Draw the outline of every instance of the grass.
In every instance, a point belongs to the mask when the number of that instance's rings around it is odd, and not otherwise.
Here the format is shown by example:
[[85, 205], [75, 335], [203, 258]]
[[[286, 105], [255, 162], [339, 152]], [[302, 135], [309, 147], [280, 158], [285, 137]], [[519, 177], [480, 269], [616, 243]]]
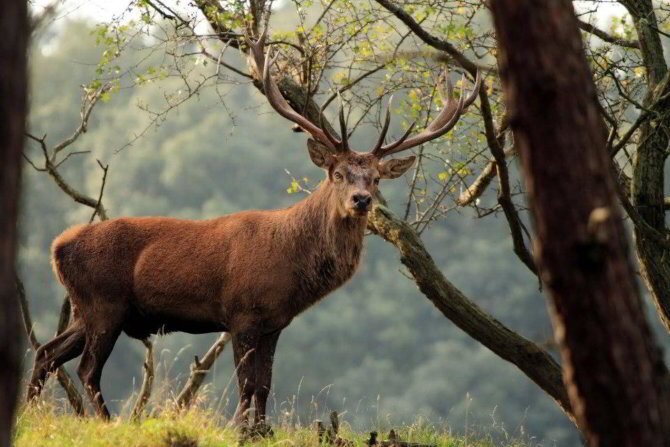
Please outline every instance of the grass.
[[[239, 436], [237, 431], [227, 426], [225, 420], [211, 410], [197, 409], [181, 412], [163, 410], [158, 416], [145, 418], [137, 423], [118, 417], [109, 422], [104, 422], [96, 418], [80, 418], [45, 403], [23, 409], [18, 416], [15, 437], [15, 447], [207, 447], [239, 446]], [[477, 440], [461, 438], [417, 424], [413, 426], [402, 427], [397, 430], [402, 440], [446, 447], [529, 447], [526, 443], [516, 441], [496, 443], [490, 440]], [[255, 447], [288, 446], [318, 446], [317, 434], [312, 428], [283, 426], [273, 426], [274, 434], [272, 438], [246, 442], [244, 446]], [[341, 428], [341, 437], [353, 441], [354, 446], [367, 446], [368, 433], [354, 433], [346, 425]]]

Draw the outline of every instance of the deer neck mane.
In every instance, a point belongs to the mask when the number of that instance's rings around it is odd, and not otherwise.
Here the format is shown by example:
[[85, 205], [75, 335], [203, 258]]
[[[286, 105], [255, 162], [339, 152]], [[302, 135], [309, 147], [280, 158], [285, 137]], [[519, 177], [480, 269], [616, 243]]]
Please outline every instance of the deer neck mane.
[[296, 235], [300, 241], [304, 241], [302, 250], [298, 251], [304, 253], [317, 250], [321, 253], [343, 254], [353, 249], [359, 255], [367, 222], [367, 217], [353, 217], [344, 214], [339, 205], [337, 194], [332, 184], [325, 180], [309, 196], [296, 204], [288, 210], [290, 225], [290, 231]]
[[292, 260], [295, 266], [295, 273], [299, 283], [295, 304], [304, 309], [344, 283], [354, 274], [358, 265], [362, 249], [364, 232], [367, 224], [367, 217], [357, 218], [345, 215], [339, 209], [337, 193], [330, 182], [324, 181], [310, 195], [287, 210], [287, 228], [296, 259]]

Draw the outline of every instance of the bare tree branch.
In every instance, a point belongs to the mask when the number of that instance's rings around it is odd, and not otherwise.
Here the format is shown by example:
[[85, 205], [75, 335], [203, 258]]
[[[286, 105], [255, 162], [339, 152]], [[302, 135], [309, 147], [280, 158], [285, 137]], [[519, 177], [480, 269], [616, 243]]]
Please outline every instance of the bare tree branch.
[[[17, 274], [16, 279], [16, 285], [23, 322], [31, 347], [36, 352], [41, 345], [34, 333], [34, 328], [25, 291], [25, 287]], [[82, 397], [68, 373], [62, 366], [57, 369], [57, 380], [65, 391], [68, 401], [77, 415], [84, 416], [85, 414], [84, 406]]]
[[[480, 172], [476, 179], [462, 192], [456, 200], [456, 205], [463, 207], [471, 204], [483, 194], [497, 174], [496, 162], [494, 158], [491, 158]], [[514, 148], [505, 151], [505, 156], [508, 157], [515, 153]]]
[[71, 136], [62, 141], [52, 148], [51, 153], [51, 162], [55, 163], [58, 154], [77, 140], [81, 134], [87, 131], [90, 116], [96, 104], [100, 99], [104, 93], [108, 92], [111, 87], [108, 83], [92, 91], [88, 91], [85, 87], [85, 93], [82, 102], [81, 115], [81, 119], [80, 123]]
[[[46, 136], [40, 138], [26, 132], [27, 137], [39, 143], [44, 155], [44, 166], [40, 168], [36, 166], [33, 162], [29, 163], [37, 170], [41, 172], [47, 172], [52, 178], [59, 188], [76, 202], [94, 209], [99, 216], [101, 220], [106, 220], [108, 217], [105, 209], [102, 203], [95, 199], [80, 192], [71, 186], [63, 177], [49, 155], [49, 151], [46, 144]], [[106, 178], [106, 170], [104, 170], [103, 180]]]

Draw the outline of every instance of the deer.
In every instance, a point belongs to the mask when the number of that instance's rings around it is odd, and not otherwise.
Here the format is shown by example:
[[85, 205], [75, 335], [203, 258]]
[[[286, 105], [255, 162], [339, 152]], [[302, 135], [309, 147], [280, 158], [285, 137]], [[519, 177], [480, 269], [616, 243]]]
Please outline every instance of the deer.
[[[293, 109], [281, 93], [270, 72], [276, 58], [265, 52], [266, 31], [256, 40], [248, 40], [249, 50], [259, 74], [264, 94], [273, 110], [311, 135], [306, 144], [311, 161], [326, 174], [314, 192], [285, 209], [244, 211], [205, 220], [189, 220], [166, 217], [124, 217], [71, 227], [54, 239], [51, 250], [52, 267], [58, 280], [66, 289], [71, 301], [71, 316], [68, 328], [37, 350], [27, 393], [28, 402], [38, 398], [47, 377], [63, 364], [81, 355], [77, 374], [97, 415], [109, 421], [110, 415], [101, 392], [101, 372], [120, 334], [143, 340], [153, 335], [178, 331], [195, 334], [226, 331], [231, 335], [239, 398], [232, 422], [239, 427], [262, 427], [266, 422], [266, 404], [271, 387], [273, 361], [278, 337], [294, 318], [352, 278], [359, 264], [367, 222], [380, 179], [397, 179], [413, 165], [416, 156], [385, 159], [448, 133], [478, 94], [482, 80], [478, 72], [472, 92], [467, 95], [463, 86], [458, 100], [453, 99], [453, 87], [446, 75], [447, 93], [443, 108], [424, 130], [412, 135], [414, 124], [396, 141], [385, 143], [390, 121], [390, 106], [386, 107], [385, 118], [379, 137], [370, 152], [350, 150], [343, 108], [339, 112], [340, 136], [335, 136], [322, 122], [318, 126]], [[254, 418], [250, 426], [252, 403]]]

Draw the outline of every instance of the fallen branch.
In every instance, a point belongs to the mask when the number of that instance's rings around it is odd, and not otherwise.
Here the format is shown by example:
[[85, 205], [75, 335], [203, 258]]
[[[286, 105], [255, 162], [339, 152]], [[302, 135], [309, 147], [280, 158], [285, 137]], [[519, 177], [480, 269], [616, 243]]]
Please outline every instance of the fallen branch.
[[155, 373], [154, 367], [153, 350], [153, 343], [148, 338], [141, 341], [146, 347], [145, 359], [143, 364], [144, 376], [140, 391], [131, 414], [131, 420], [136, 421], [140, 418], [148, 402], [151, 395]]
[[182, 389], [177, 398], [177, 406], [184, 409], [188, 408], [192, 405], [199, 390], [208, 372], [231, 338], [230, 333], [222, 333], [210, 348], [201, 360], [196, 356], [192, 365], [190, 375], [188, 381]]

